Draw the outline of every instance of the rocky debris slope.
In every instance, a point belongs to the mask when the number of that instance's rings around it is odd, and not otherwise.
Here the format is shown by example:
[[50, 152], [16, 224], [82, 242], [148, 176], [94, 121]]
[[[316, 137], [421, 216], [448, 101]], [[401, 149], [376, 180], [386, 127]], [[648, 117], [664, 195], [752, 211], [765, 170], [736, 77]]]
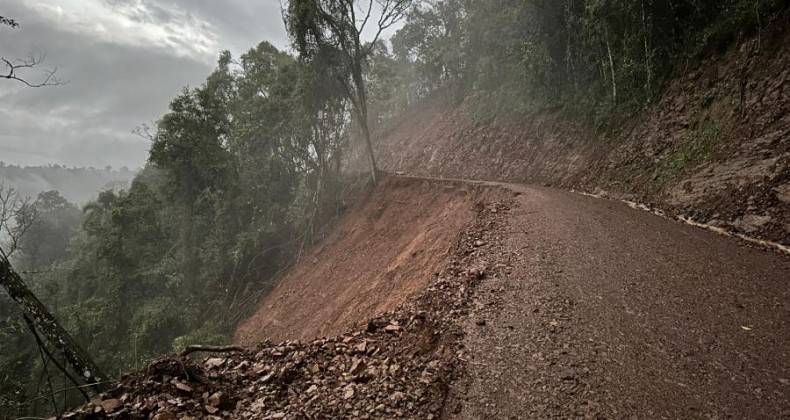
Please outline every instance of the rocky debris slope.
[[198, 361], [175, 357], [158, 360], [143, 370], [127, 376], [109, 391], [77, 410], [63, 417], [69, 419], [132, 418], [163, 420], [182, 418], [328, 419], [333, 418], [437, 418], [442, 415], [450, 382], [462, 372], [463, 350], [460, 343], [463, 335], [461, 321], [468, 312], [468, 304], [475, 287], [483, 278], [499, 276], [505, 266], [489, 253], [489, 244], [501, 240], [498, 230], [509, 207], [511, 192], [491, 187], [492, 192], [481, 197], [476, 206], [476, 219], [459, 238], [450, 263], [437, 274], [426, 289], [395, 310], [371, 319], [351, 332], [335, 337], [303, 341], [265, 342], [244, 352], [220, 357], [214, 356]]

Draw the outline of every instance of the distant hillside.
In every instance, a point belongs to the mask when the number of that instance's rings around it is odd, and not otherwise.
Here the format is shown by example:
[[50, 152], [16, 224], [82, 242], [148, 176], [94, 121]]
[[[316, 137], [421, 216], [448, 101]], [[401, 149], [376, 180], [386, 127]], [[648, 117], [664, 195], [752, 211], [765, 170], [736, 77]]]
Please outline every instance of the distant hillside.
[[0, 162], [0, 181], [18, 190], [23, 194], [35, 198], [41, 191], [56, 190], [70, 201], [82, 205], [97, 195], [98, 191], [109, 188], [126, 187], [134, 176], [136, 172], [125, 167], [117, 170], [109, 167], [103, 169], [91, 168], [70, 168], [58, 165], [42, 166], [22, 166], [10, 165]]

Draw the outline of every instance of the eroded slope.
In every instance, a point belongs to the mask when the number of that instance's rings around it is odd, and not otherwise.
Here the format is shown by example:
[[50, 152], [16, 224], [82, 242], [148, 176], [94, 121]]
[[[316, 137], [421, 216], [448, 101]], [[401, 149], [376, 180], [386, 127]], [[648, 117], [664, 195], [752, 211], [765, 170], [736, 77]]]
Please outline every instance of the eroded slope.
[[256, 344], [262, 340], [305, 339], [339, 334], [358, 322], [393, 309], [424, 287], [444, 265], [460, 231], [473, 220], [473, 188], [465, 184], [392, 177], [385, 180], [368, 196], [362, 197], [326, 238], [304, 257], [293, 271], [285, 277], [274, 291], [265, 298], [256, 314], [241, 325], [236, 334], [236, 341], [243, 344]]
[[[398, 305], [392, 297], [366, 295], [372, 302], [342, 299], [342, 294], [364, 293], [364, 277], [352, 280], [335, 277], [335, 287], [350, 286], [336, 292], [320, 284], [321, 277], [310, 277], [314, 284], [302, 283], [303, 278], [289, 277], [283, 281], [292, 282], [290, 287], [308, 286], [333, 296], [330, 305], [348, 301], [361, 311], [395, 305], [394, 309], [366, 320], [361, 313], [336, 318], [335, 324], [324, 323], [323, 330], [339, 330], [344, 322], [362, 321], [358, 327], [347, 329], [335, 336], [273, 342], [268, 340], [229, 354], [213, 354], [198, 360], [181, 357], [158, 359], [143, 370], [128, 375], [90, 403], [63, 417], [73, 419], [122, 418], [169, 420], [179, 418], [302, 419], [306, 418], [441, 419], [452, 379], [462, 370], [461, 327], [459, 322], [468, 311], [468, 305], [475, 288], [485, 278], [499, 276], [506, 266], [488, 251], [502, 239], [498, 229], [505, 223], [514, 193], [498, 186], [395, 178], [386, 181], [349, 213], [336, 232], [311, 254], [336, 262], [336, 266], [351, 270], [350, 264], [367, 264], [345, 274], [364, 272], [385, 276], [374, 286], [386, 290], [385, 284], [393, 284], [386, 273], [403, 266], [395, 287], [415, 288], [412, 296], [399, 291], [403, 305]], [[310, 312], [324, 312], [320, 302], [303, 303], [289, 294], [282, 295], [303, 321], [319, 319]], [[365, 228], [356, 239], [367, 242], [367, 250], [352, 249], [371, 258], [366, 261], [349, 258], [346, 238]], [[419, 264], [434, 262], [434, 258], [414, 261], [425, 246], [437, 254], [436, 273]], [[416, 227], [404, 226], [389, 218], [396, 215], [411, 219]], [[308, 259], [292, 273], [311, 272], [313, 261]], [[396, 248], [378, 246], [391, 240], [399, 243]], [[284, 329], [263, 330], [289, 335]], [[291, 335], [306, 334], [310, 326], [303, 331], [294, 331]], [[328, 267], [321, 275], [335, 276]], [[321, 294], [306, 294], [311, 299]]]

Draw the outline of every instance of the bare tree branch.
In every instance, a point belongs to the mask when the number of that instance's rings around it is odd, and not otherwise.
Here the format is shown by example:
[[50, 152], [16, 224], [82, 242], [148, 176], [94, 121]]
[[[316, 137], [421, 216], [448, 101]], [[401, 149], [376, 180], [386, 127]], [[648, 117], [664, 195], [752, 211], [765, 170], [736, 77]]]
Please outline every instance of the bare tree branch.
[[362, 33], [364, 30], [370, 17], [371, 17], [374, 1], [375, 0], [368, 0], [368, 7], [365, 18], [359, 27], [359, 33]]
[[0, 246], [0, 256], [7, 259], [18, 249], [20, 241], [30, 227], [34, 224], [36, 217], [35, 207], [32, 204], [30, 198], [21, 196], [19, 192], [13, 188], [6, 187], [4, 183], [0, 182], [0, 239], [7, 241], [7, 245], [4, 249]]
[[144, 123], [137, 127], [132, 130], [132, 134], [134, 134], [142, 138], [151, 142], [155, 141], [155, 130], [150, 124]]
[[31, 54], [25, 59], [17, 60], [13, 62], [1, 56], [0, 59], [5, 65], [7, 73], [0, 76], [1, 78], [18, 81], [30, 87], [35, 87], [54, 86], [69, 83], [61, 79], [56, 76], [57, 71], [57, 67], [51, 70], [44, 71], [44, 77], [42, 81], [38, 83], [32, 83], [19, 74], [19, 70], [32, 69], [44, 62], [46, 54], [40, 54], [38, 57]]
[[19, 25], [14, 19], [3, 17], [5, 16], [0, 16], [0, 25], [6, 25], [12, 27], [10, 28], [15, 28], [19, 27]]
[[379, 39], [383, 31], [396, 24], [405, 17], [406, 11], [412, 6], [413, 2], [412, 0], [378, 0], [378, 3], [382, 10], [380, 16], [378, 23], [378, 29], [372, 41], [368, 45], [366, 49], [366, 54], [370, 53]]

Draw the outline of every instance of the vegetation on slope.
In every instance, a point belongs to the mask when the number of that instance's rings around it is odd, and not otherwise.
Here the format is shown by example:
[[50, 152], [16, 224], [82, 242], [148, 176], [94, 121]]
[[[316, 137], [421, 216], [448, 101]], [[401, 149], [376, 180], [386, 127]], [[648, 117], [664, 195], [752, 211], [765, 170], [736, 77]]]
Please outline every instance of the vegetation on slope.
[[622, 0], [496, 0], [443, 0], [414, 8], [404, 28], [393, 38], [394, 52], [411, 61], [425, 89], [456, 81], [466, 96], [475, 98], [485, 116], [502, 116], [517, 110], [525, 111], [558, 107], [601, 123], [611, 123], [612, 117], [632, 115], [656, 99], [677, 68], [688, 61], [722, 49], [765, 26], [785, 4], [778, 0], [699, 0], [689, 1], [655, 0], [632, 1]]
[[[309, 243], [322, 224], [335, 215], [349, 187], [338, 171], [347, 134], [347, 103], [324, 78], [320, 67], [307, 65], [265, 42], [234, 61], [227, 52], [221, 55], [216, 69], [201, 87], [183, 90], [150, 134], [152, 145], [148, 164], [135, 178], [127, 190], [106, 190], [80, 211], [54, 192], [41, 194], [33, 206], [38, 220], [14, 262], [39, 297], [54, 311], [56, 316], [111, 376], [139, 366], [153, 356], [171, 352], [192, 343], [217, 343], [226, 341], [240, 318], [266, 289], [290, 253]], [[47, 411], [48, 399], [38, 399], [45, 373], [36, 348], [14, 306], [3, 295], [0, 362], [4, 377], [0, 412], [6, 416]], [[58, 396], [60, 409], [79, 401], [79, 393], [74, 391]]]

